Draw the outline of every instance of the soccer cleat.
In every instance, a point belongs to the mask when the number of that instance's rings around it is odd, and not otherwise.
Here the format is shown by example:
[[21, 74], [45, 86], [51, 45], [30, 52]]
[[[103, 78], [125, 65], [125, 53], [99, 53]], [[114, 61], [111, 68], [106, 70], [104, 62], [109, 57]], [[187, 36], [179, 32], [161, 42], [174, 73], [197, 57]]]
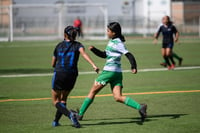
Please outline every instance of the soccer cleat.
[[171, 67], [171, 69], [174, 69], [175, 68], [175, 64], [172, 64]]
[[175, 66], [175, 64], [170, 65], [172, 66], [168, 66], [168, 70], [174, 70]]
[[61, 125], [61, 124], [55, 121], [52, 122], [52, 127], [62, 126]]
[[182, 64], [183, 58], [180, 58], [179, 61], [179, 66], [183, 65]]
[[147, 107], [147, 105], [145, 104], [141, 104], [141, 110], [140, 108], [139, 113], [141, 116], [141, 121], [144, 122], [146, 117], [147, 117], [147, 111], [146, 113]]
[[171, 70], [171, 66], [166, 67], [169, 69], [167, 70]]
[[70, 110], [70, 114], [69, 117], [72, 123], [75, 128], [80, 128], [81, 126], [76, 117], [76, 114], [71, 111]]
[[77, 119], [81, 121], [83, 119], [83, 115], [79, 115], [79, 109], [76, 110], [78, 111], [70, 110], [70, 111], [74, 113]]
[[164, 63], [160, 63], [161, 66], [166, 67], [167, 67], [167, 64], [163, 62]]

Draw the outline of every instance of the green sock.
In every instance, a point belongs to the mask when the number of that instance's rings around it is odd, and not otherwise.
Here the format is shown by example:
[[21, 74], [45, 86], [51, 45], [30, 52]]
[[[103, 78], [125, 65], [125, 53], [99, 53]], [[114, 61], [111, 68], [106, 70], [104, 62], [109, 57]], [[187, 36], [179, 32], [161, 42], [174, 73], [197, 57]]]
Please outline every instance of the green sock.
[[180, 58], [176, 53], [172, 53], [172, 57], [173, 57], [179, 60]]
[[85, 115], [83, 114], [85, 113], [87, 109], [93, 101], [93, 99], [91, 99], [87, 97], [87, 99], [86, 97], [80, 109], [79, 114], [79, 115], [83, 116], [81, 115]]
[[129, 97], [126, 97], [125, 102], [124, 103], [128, 106], [129, 106], [138, 110], [141, 108], [139, 103], [138, 103]]

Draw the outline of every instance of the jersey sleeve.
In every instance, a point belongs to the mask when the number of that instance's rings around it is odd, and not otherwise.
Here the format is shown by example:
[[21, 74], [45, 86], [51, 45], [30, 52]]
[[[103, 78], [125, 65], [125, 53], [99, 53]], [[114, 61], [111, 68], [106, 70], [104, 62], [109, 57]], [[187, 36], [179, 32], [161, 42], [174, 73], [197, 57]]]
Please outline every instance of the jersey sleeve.
[[84, 45], [80, 43], [79, 42], [78, 49], [79, 51], [80, 49], [81, 48], [85, 49]]
[[172, 29], [173, 27], [173, 33], [177, 33], [178, 32], [175, 26], [173, 25]]
[[119, 43], [117, 49], [120, 53], [125, 54], [129, 52], [126, 48], [124, 44], [123, 43]]

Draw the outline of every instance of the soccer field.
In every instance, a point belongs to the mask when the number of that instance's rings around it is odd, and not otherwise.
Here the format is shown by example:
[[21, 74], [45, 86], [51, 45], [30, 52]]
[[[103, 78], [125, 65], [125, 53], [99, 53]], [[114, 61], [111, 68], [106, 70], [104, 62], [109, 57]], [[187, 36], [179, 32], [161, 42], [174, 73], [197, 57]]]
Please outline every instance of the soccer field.
[[[200, 129], [199, 123], [200, 117], [199, 113], [200, 111], [200, 57], [200, 39], [196, 38], [184, 39], [180, 39], [179, 44], [175, 44], [174, 51], [184, 59], [182, 66], [178, 67], [174, 70], [169, 71], [158, 64], [163, 60], [160, 53], [161, 41], [156, 45], [153, 44], [151, 39], [137, 39], [131, 38], [127, 38], [126, 47], [135, 55], [138, 65], [139, 73], [134, 75], [129, 72], [130, 64], [124, 55], [122, 59], [122, 66], [125, 71], [123, 75], [123, 85], [124, 83], [123, 93], [139, 102], [148, 104], [148, 117], [144, 123], [140, 123], [139, 115], [137, 111], [122, 104], [115, 102], [111, 94], [109, 85], [104, 88], [98, 95], [92, 105], [85, 114], [83, 121], [80, 121], [82, 128], [78, 129], [73, 128], [69, 120], [63, 116], [60, 122], [62, 126], [54, 128], [51, 125], [56, 110], [51, 103], [51, 77], [53, 70], [50, 65], [53, 51], [58, 41], [34, 41], [14, 42], [10, 43], [6, 42], [0, 42], [0, 124], [0, 133], [52, 133], [57, 132], [78, 133], [119, 133], [123, 132], [130, 133], [150, 133], [170, 133], [197, 133]], [[80, 107], [92, 84], [97, 76], [93, 71], [92, 67], [80, 56], [79, 67], [79, 76], [74, 89], [70, 95], [67, 106], [71, 109], [75, 109]], [[87, 52], [101, 69], [106, 61], [97, 57], [87, 50], [91, 44], [103, 50], [108, 41], [96, 41], [80, 40], [85, 46]]]

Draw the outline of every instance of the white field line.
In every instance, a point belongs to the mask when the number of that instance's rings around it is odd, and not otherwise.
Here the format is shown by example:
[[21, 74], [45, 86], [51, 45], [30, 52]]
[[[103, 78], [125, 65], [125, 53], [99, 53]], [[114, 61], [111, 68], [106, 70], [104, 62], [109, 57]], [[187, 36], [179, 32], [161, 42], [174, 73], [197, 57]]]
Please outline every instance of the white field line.
[[[54, 74], [52, 73], [43, 73], [41, 74], [38, 73], [34, 74], [12, 74], [4, 75], [0, 75], [0, 78], [8, 78], [23, 77], [40, 77], [47, 76], [51, 76]], [[168, 71], [168, 69], [166, 68], [152, 68], [148, 69], [139, 69], [138, 72], [149, 72], [164, 71]], [[200, 66], [192, 66], [188, 67], [178, 67], [173, 70], [187, 70], [196, 69], [200, 69]], [[94, 74], [96, 73], [92, 71], [87, 71], [89, 72], [79, 72], [79, 75], [83, 75]], [[131, 70], [123, 70], [123, 72], [131, 72]]]

